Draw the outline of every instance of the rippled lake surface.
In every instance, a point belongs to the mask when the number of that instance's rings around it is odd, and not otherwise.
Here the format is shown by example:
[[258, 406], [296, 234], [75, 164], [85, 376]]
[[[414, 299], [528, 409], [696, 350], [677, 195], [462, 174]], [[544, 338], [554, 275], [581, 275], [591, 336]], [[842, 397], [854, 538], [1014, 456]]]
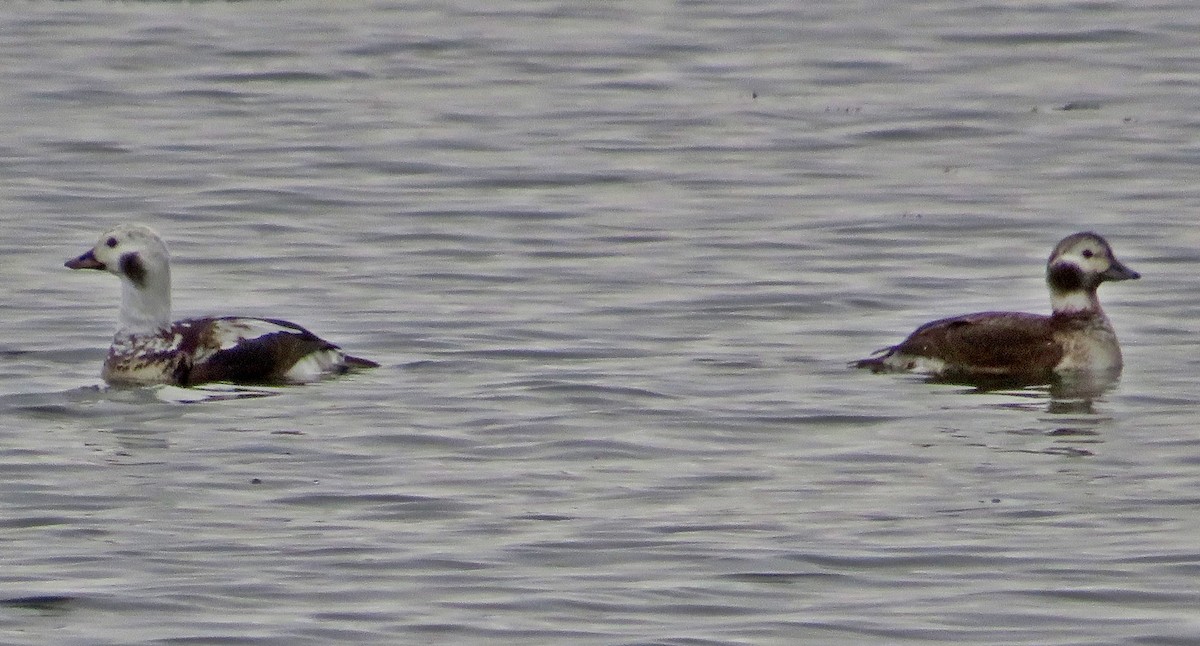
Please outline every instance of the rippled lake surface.
[[[767, 2], [15, 3], [0, 7], [0, 221], [3, 225], [0, 339], [0, 642], [7, 644], [867, 644], [1179, 644], [1200, 642], [1200, 430], [1197, 425], [1200, 120], [1200, 7], [1189, 3]], [[184, 402], [187, 392], [101, 389], [98, 371], [115, 323], [118, 288], [112, 276], [63, 269], [108, 226], [131, 219], [155, 226], [173, 248], [176, 314], [246, 314], [293, 319], [383, 367], [262, 397]], [[1058, 238], [1086, 228], [1102, 232], [1143, 280], [1105, 286], [1100, 294], [1125, 346], [1123, 380], [1097, 398], [1064, 398], [1039, 388], [987, 392], [846, 367], [932, 318], [992, 308], [1047, 312], [1042, 263]]]

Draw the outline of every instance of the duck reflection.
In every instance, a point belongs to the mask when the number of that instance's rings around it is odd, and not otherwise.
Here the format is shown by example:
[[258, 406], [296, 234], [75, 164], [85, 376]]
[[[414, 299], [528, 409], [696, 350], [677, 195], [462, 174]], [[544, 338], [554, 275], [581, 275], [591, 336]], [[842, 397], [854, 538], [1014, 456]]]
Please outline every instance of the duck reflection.
[[1047, 401], [1045, 411], [1052, 414], [1094, 414], [1094, 402], [1102, 399], [1103, 395], [1114, 388], [1119, 382], [1121, 369], [1097, 371], [1072, 371], [1063, 373], [1049, 372], [1022, 375], [984, 376], [960, 374], [941, 375], [929, 377], [927, 383], [967, 386], [970, 393], [982, 393], [1003, 394], [1034, 399], [1040, 402]]

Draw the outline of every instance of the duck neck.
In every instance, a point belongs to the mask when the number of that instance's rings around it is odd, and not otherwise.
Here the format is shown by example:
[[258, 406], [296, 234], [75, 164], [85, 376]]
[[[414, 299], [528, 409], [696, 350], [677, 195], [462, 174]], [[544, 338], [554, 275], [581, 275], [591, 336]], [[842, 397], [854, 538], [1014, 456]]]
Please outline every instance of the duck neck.
[[141, 334], [153, 332], [167, 327], [170, 322], [170, 277], [168, 272], [158, 275], [145, 277], [142, 283], [138, 284], [127, 278], [122, 280], [122, 296], [119, 317], [119, 334]]
[[1103, 313], [1095, 289], [1056, 290], [1051, 289], [1051, 303], [1053, 313], [1057, 315], [1068, 315], [1091, 314], [1103, 317]]

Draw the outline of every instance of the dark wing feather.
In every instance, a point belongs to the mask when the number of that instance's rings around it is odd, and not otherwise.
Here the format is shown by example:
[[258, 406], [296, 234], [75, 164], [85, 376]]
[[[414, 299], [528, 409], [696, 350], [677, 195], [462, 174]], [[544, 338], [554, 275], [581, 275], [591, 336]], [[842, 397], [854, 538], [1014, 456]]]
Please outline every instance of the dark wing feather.
[[195, 363], [187, 375], [185, 385], [195, 385], [217, 381], [240, 383], [269, 383], [282, 381], [287, 372], [300, 360], [311, 353], [329, 350], [338, 350], [337, 346], [318, 337], [304, 328], [291, 322], [275, 319], [258, 319], [238, 317], [222, 317], [211, 320], [212, 324], [208, 328], [212, 337], [205, 340], [205, 344], [218, 349]]
[[986, 373], [1038, 372], [1052, 370], [1062, 358], [1062, 349], [1055, 341], [1050, 317], [1032, 314], [1004, 312], [983, 312], [933, 321], [919, 328], [900, 344], [894, 348], [894, 352], [943, 360], [950, 369]]

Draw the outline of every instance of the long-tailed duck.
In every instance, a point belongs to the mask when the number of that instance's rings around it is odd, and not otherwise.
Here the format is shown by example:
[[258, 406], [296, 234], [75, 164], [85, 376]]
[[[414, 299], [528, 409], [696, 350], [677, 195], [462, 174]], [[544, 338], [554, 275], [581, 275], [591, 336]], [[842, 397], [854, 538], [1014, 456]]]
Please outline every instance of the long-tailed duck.
[[209, 317], [170, 321], [171, 282], [168, 250], [160, 237], [150, 228], [140, 225], [121, 225], [103, 234], [94, 248], [65, 263], [67, 268], [105, 270], [121, 278], [122, 290], [118, 329], [102, 369], [103, 380], [112, 384], [135, 385], [167, 384], [189, 386], [213, 382], [252, 383], [301, 383], [354, 368], [378, 367], [378, 363], [345, 354], [339, 347], [290, 322], [274, 319], [238, 317]]
[[855, 366], [876, 372], [915, 370], [941, 376], [1034, 378], [1078, 372], [1118, 372], [1122, 366], [1122, 356], [1115, 333], [1098, 300], [1097, 289], [1102, 282], [1136, 279], [1141, 276], [1117, 260], [1108, 242], [1096, 233], [1082, 232], [1068, 236], [1057, 244], [1047, 262], [1046, 277], [1051, 297], [1052, 312], [1049, 316], [1015, 312], [983, 312], [936, 320], [920, 327], [899, 344], [878, 351], [875, 356], [855, 362]]

